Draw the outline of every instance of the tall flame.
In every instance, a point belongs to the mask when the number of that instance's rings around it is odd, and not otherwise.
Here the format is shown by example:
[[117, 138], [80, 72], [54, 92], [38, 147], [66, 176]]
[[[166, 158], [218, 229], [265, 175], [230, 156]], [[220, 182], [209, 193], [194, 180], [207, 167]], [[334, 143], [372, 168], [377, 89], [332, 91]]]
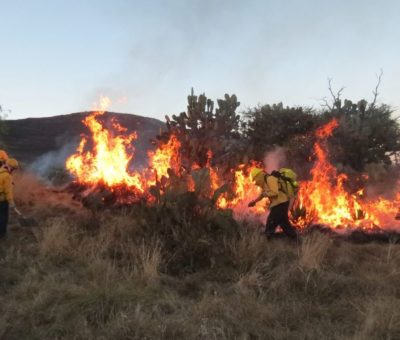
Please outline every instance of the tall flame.
[[168, 169], [173, 170], [177, 175], [180, 171], [181, 165], [180, 149], [181, 145], [179, 141], [175, 135], [171, 135], [171, 136], [167, 143], [163, 144], [155, 151], [151, 151], [148, 153], [150, 166], [154, 171], [155, 178], [154, 182], [162, 177], [169, 178]]
[[107, 97], [101, 98], [100, 108], [85, 118], [83, 122], [91, 132], [91, 139], [92, 147], [90, 150], [88, 137], [83, 136], [76, 153], [67, 159], [66, 166], [71, 173], [78, 178], [80, 183], [90, 185], [95, 185], [100, 183], [111, 187], [121, 185], [132, 187], [142, 192], [144, 191], [143, 184], [139, 173], [129, 171], [129, 164], [133, 157], [134, 153], [134, 149], [132, 143], [137, 137], [137, 133], [126, 134], [126, 129], [121, 126], [115, 121], [113, 121], [113, 127], [116, 133], [112, 132], [104, 126], [100, 119], [111, 102]]
[[[181, 163], [181, 145], [178, 137], [172, 134], [167, 142], [160, 144], [157, 149], [148, 153], [148, 168], [140, 171], [131, 170], [130, 166], [135, 151], [132, 144], [137, 138], [136, 132], [130, 133], [116, 121], [112, 119], [112, 128], [107, 128], [102, 118], [111, 101], [106, 97], [102, 97], [98, 109], [82, 120], [90, 132], [90, 136], [83, 136], [75, 153], [67, 159], [66, 168], [75, 176], [78, 183], [90, 187], [101, 185], [119, 193], [131, 193], [135, 197], [141, 197], [152, 203], [150, 188], [161, 181], [164, 186], [169, 184], [171, 171], [185, 184], [188, 191], [196, 190], [194, 179], [190, 176], [190, 170], [183, 170]], [[311, 180], [301, 182], [298, 198], [298, 207], [305, 209], [307, 215], [296, 218], [295, 222], [301, 228], [312, 222], [324, 224], [333, 228], [344, 227], [353, 227], [372, 228], [377, 226], [388, 229], [392, 227], [400, 229], [400, 221], [395, 222], [394, 218], [400, 206], [400, 192], [394, 200], [387, 200], [383, 198], [367, 201], [363, 199], [363, 188], [356, 193], [349, 193], [345, 188], [347, 176], [338, 172], [336, 168], [330, 163], [327, 151], [326, 141], [338, 126], [338, 120], [333, 120], [317, 130], [313, 151], [315, 159], [311, 172]], [[250, 175], [251, 170], [262, 165], [255, 162], [240, 165], [235, 169], [231, 169], [232, 185], [232, 192], [222, 194], [217, 200], [216, 204], [219, 209], [232, 209], [236, 219], [246, 219], [266, 220], [268, 199], [264, 199], [252, 208], [246, 207], [249, 201], [259, 196], [261, 189], [255, 185]], [[209, 192], [211, 196], [227, 181], [212, 164], [212, 150], [207, 153], [207, 161], [205, 167], [209, 172]], [[192, 164], [190, 168], [193, 172], [201, 167], [197, 164]], [[136, 201], [128, 198], [127, 203]]]
[[[374, 201], [364, 202], [362, 199], [363, 188], [354, 194], [347, 192], [344, 185], [348, 178], [345, 174], [339, 173], [335, 167], [330, 163], [325, 142], [326, 139], [331, 136], [333, 132], [338, 126], [338, 121], [335, 119], [315, 131], [317, 139], [314, 145], [314, 153], [316, 160], [311, 171], [312, 178], [308, 181], [302, 182], [300, 187], [299, 196], [299, 206], [305, 208], [308, 213], [313, 215], [314, 219], [314, 223], [324, 224], [334, 228], [343, 227], [352, 227], [357, 226], [366, 229], [385, 225], [384, 220], [388, 220], [387, 216], [391, 216], [391, 225], [394, 225], [393, 217], [396, 210], [396, 200], [391, 201], [380, 198]], [[299, 219], [298, 224], [303, 227], [306, 225], [305, 220]]]

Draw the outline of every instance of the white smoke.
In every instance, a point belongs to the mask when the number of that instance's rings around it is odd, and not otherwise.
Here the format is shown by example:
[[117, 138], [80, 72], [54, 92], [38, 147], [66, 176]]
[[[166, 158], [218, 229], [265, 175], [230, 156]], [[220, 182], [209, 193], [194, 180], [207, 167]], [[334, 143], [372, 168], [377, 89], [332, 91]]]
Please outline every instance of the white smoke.
[[265, 170], [269, 173], [270, 173], [274, 170], [279, 170], [280, 168], [285, 166], [286, 162], [286, 156], [285, 149], [282, 147], [276, 147], [271, 151], [267, 152], [264, 158], [264, 162]]
[[40, 179], [45, 180], [50, 180], [51, 172], [57, 169], [65, 169], [65, 163], [68, 157], [73, 154], [75, 150], [77, 145], [77, 141], [70, 141], [57, 150], [53, 150], [44, 154], [40, 156], [29, 166], [28, 170], [33, 173], [37, 175]]

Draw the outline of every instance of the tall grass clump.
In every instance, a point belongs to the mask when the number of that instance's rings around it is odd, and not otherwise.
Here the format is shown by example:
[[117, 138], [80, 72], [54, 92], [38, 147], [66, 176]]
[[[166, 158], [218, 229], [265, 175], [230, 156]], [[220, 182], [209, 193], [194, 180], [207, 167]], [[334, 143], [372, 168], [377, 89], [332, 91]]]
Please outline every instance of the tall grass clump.
[[40, 254], [44, 257], [61, 259], [69, 255], [72, 251], [71, 246], [71, 239], [73, 236], [73, 229], [66, 218], [55, 218], [48, 222], [46, 226], [41, 229], [37, 234], [38, 241]]
[[137, 250], [137, 264], [135, 268], [138, 275], [147, 283], [155, 283], [158, 281], [160, 273], [160, 269], [162, 262], [162, 245], [160, 240], [156, 239], [148, 243], [143, 242]]
[[302, 239], [299, 255], [299, 264], [302, 269], [306, 271], [310, 271], [314, 270], [318, 271], [321, 267], [329, 249], [332, 243], [331, 238], [327, 235], [317, 232], [313, 232]]

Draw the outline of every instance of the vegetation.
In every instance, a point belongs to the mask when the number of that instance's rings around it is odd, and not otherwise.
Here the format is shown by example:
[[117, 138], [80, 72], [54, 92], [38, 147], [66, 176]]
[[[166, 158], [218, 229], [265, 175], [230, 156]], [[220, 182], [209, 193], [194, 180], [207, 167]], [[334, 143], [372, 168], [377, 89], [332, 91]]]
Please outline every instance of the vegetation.
[[[91, 213], [65, 193], [44, 187], [33, 177], [25, 174], [15, 179], [17, 204], [21, 210], [39, 221], [39, 227], [29, 229], [18, 226], [16, 216], [11, 216], [11, 228], [7, 239], [0, 241], [0, 338], [5, 339], [340, 339], [395, 339], [400, 337], [400, 285], [400, 247], [397, 236], [390, 237], [389, 242], [380, 242], [376, 239], [363, 244], [352, 241], [368, 240], [362, 237], [344, 238], [316, 230], [305, 233], [295, 241], [282, 238], [268, 240], [258, 231], [262, 226], [245, 224], [234, 220], [228, 211], [215, 210], [214, 198], [204, 192], [203, 176], [194, 174], [195, 192], [181, 191], [171, 172], [171, 186], [161, 194], [158, 185], [151, 189], [156, 202], [150, 206], [145, 204], [110, 210], [104, 209]], [[213, 102], [204, 95], [195, 96], [193, 92], [188, 98], [188, 111], [167, 119], [168, 130], [154, 142], [164, 141], [172, 133], [176, 134], [183, 147], [183, 164], [188, 167], [195, 162], [201, 167], [208, 165], [212, 150], [214, 166], [228, 168], [246, 161], [246, 157], [262, 160], [265, 151], [279, 145], [285, 148], [291, 164], [304, 164], [309, 160], [314, 128], [335, 116], [341, 123], [330, 143], [335, 162], [358, 172], [385, 167], [392, 169], [393, 158], [399, 151], [399, 124], [390, 116], [391, 108], [362, 101], [357, 104], [347, 101], [342, 104], [338, 94], [331, 108], [318, 111], [308, 108], [289, 108], [282, 104], [261, 106], [247, 111], [242, 122], [236, 111], [239, 105], [235, 95], [226, 95], [215, 110]], [[54, 170], [54, 178], [64, 179]]]
[[377, 106], [373, 104], [369, 104], [364, 100], [354, 103], [349, 100], [344, 100], [343, 106], [341, 101], [337, 102], [333, 111], [324, 114], [328, 116], [335, 116], [339, 118], [340, 124], [331, 141], [333, 148], [338, 150], [334, 156], [334, 160], [352, 168], [357, 171], [363, 171], [368, 164], [375, 163], [382, 163], [388, 165], [392, 165], [392, 157], [400, 153], [400, 127], [396, 119], [392, 118], [393, 109], [384, 104]]
[[173, 115], [172, 119], [166, 115], [167, 130], [164, 134], [158, 137], [161, 141], [167, 139], [172, 133], [179, 137], [181, 144], [181, 153], [183, 162], [188, 167], [195, 163], [202, 167], [206, 165], [210, 158], [209, 152], [211, 149], [213, 161], [218, 165], [222, 165], [226, 168], [232, 167], [242, 161], [238, 153], [243, 146], [243, 142], [240, 132], [240, 116], [236, 111], [240, 104], [237, 100], [236, 95], [231, 95], [225, 94], [224, 99], [217, 99], [218, 106], [214, 111], [214, 102], [203, 94], [199, 96], [194, 95], [193, 88], [191, 93], [188, 97], [188, 101], [187, 112], [183, 112], [178, 115]]
[[305, 235], [295, 243], [284, 239], [266, 240], [256, 229], [238, 225], [227, 216], [220, 216], [211, 209], [189, 200], [172, 200], [152, 209], [138, 206], [130, 210], [104, 211], [95, 219], [63, 193], [51, 193], [32, 178], [25, 176], [16, 180], [18, 204], [24, 212], [28, 212], [40, 220], [41, 227], [29, 229], [20, 227], [13, 222], [8, 239], [0, 242], [0, 314], [0, 338], [5, 339], [298, 339], [394, 339], [400, 337], [400, 316], [398, 307], [400, 302], [400, 246], [394, 242], [384, 243], [354, 244], [316, 232]]
[[393, 110], [389, 105], [376, 103], [380, 79], [374, 91], [374, 99], [369, 103], [364, 99], [355, 103], [349, 99], [341, 100], [342, 89], [334, 93], [329, 83], [329, 90], [332, 96], [331, 102], [325, 100], [325, 104], [318, 109], [305, 107], [288, 107], [281, 103], [264, 105], [249, 109], [240, 116], [237, 112], [239, 105], [236, 95], [225, 95], [223, 99], [218, 99], [218, 108], [214, 110], [214, 102], [203, 94], [197, 97], [193, 91], [188, 97], [187, 111], [171, 117], [166, 116], [167, 130], [155, 142], [165, 142], [173, 132], [178, 137], [182, 145], [181, 150], [183, 165], [189, 172], [191, 164], [197, 163], [202, 168], [208, 163], [212, 154], [212, 164], [224, 172], [250, 160], [262, 161], [266, 152], [282, 146], [286, 153], [287, 165], [299, 169], [302, 177], [307, 176], [310, 164], [309, 160], [313, 158], [312, 147], [315, 141], [314, 130], [323, 124], [334, 118], [338, 119], [339, 126], [329, 140], [330, 158], [341, 171], [359, 178], [361, 173], [371, 174], [377, 170], [396, 181], [400, 156], [400, 125], [397, 118], [393, 118]]

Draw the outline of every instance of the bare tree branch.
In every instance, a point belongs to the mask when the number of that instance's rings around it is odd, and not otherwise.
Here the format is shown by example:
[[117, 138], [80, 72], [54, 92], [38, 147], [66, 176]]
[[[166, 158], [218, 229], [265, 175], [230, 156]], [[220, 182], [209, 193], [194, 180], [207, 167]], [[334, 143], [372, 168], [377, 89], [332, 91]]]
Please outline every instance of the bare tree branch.
[[381, 68], [380, 74], [376, 76], [378, 80], [374, 90], [373, 91], [373, 99], [370, 105], [370, 109], [374, 108], [376, 103], [377, 98], [379, 94], [379, 92], [378, 92], [381, 82], [383, 74], [383, 70]]
[[322, 106], [323, 107], [327, 108], [330, 111], [334, 110], [333, 109], [333, 108], [329, 103], [329, 102], [326, 97], [324, 97], [321, 99], [323, 103]]
[[[332, 87], [332, 79], [330, 78], [328, 78], [328, 88], [333, 100], [333, 105], [330, 109], [332, 110], [336, 105], [336, 103], [340, 101], [340, 97], [342, 93], [345, 88], [346, 87], [341, 87], [335, 94]], [[326, 103], [326, 98], [325, 101]]]

